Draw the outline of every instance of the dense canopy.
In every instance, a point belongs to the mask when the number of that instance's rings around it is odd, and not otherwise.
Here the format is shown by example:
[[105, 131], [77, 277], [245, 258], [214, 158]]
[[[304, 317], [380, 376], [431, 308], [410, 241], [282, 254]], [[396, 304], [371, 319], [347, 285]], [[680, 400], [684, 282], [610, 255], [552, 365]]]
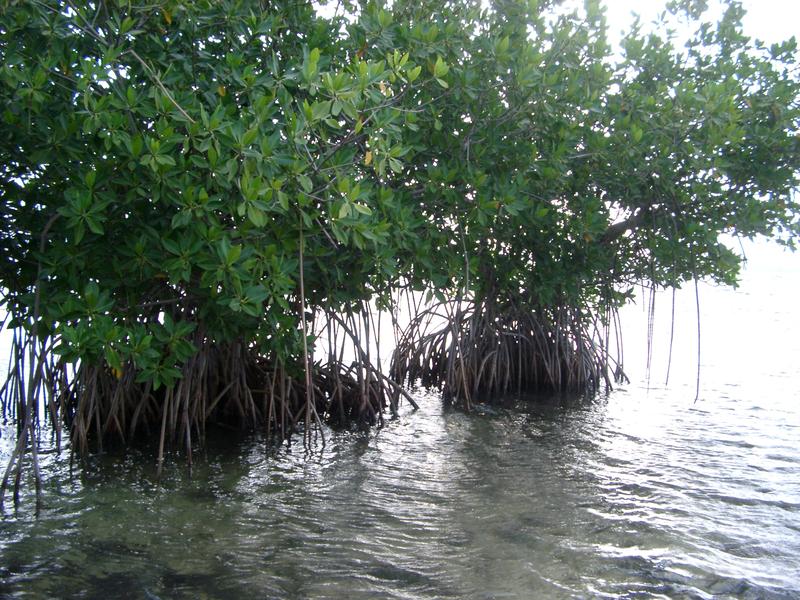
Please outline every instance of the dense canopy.
[[[66, 426], [75, 449], [160, 431], [160, 462], [166, 440], [181, 440], [188, 453], [209, 420], [265, 425], [283, 437], [321, 421], [380, 421], [384, 406], [395, 409], [408, 379], [434, 385], [467, 406], [476, 395], [523, 390], [597, 389], [620, 372], [607, 341], [615, 313], [637, 284], [672, 288], [699, 277], [734, 284], [741, 258], [720, 240], [766, 234], [791, 245], [800, 231], [797, 201], [800, 91], [795, 40], [767, 47], [742, 33], [740, 4], [730, 1], [718, 23], [708, 21], [701, 1], [672, 2], [655, 34], [633, 27], [616, 53], [608, 43], [603, 7], [593, 0], [576, 9], [548, 0], [341, 2], [335, 13], [300, 0], [63, 1], [4, 1], [0, 10], [0, 231], [2, 304], [15, 335], [10, 378], [3, 391], [3, 413], [19, 419], [17, 472], [43, 410], [60, 436]], [[396, 343], [390, 374], [382, 366]], [[396, 340], [379, 334], [391, 322]], [[400, 332], [401, 312], [411, 323]]]

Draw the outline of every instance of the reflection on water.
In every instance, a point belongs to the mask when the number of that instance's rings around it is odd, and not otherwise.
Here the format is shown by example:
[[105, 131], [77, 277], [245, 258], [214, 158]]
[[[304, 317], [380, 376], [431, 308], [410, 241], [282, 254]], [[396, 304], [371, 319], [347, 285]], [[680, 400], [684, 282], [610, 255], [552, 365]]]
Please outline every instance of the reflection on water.
[[[535, 401], [499, 408], [486, 407], [471, 416], [443, 408], [438, 399], [420, 393], [420, 412], [406, 412], [378, 432], [328, 432], [326, 446], [309, 455], [297, 447], [268, 451], [259, 435], [238, 442], [214, 438], [190, 478], [177, 457], [160, 485], [153, 483], [153, 454], [143, 449], [121, 457], [99, 456], [70, 478], [69, 465], [46, 454], [47, 506], [38, 520], [31, 515], [32, 501], [0, 522], [0, 597], [269, 598], [791, 598], [800, 595], [800, 408], [796, 403], [798, 342], [797, 323], [785, 294], [797, 290], [797, 269], [792, 277], [757, 277], [758, 290], [746, 286], [738, 293], [705, 290], [702, 399], [694, 404], [693, 340], [676, 345], [671, 386], [633, 384], [594, 401]], [[692, 313], [678, 309], [678, 328], [694, 328]], [[627, 348], [628, 364], [635, 362], [641, 340], [633, 339]], [[772, 305], [763, 307], [765, 289]]]

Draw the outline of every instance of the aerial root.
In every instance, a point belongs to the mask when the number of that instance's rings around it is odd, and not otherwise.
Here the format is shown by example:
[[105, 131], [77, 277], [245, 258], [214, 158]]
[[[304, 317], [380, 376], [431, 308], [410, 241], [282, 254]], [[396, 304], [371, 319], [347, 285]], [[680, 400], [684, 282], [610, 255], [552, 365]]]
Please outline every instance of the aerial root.
[[456, 307], [440, 303], [421, 311], [405, 329], [392, 358], [391, 375], [398, 382], [420, 382], [423, 386], [439, 388], [447, 400], [456, 401], [468, 408], [473, 397], [497, 398], [513, 393], [552, 391], [592, 391], [611, 386], [613, 373], [621, 373], [619, 366], [610, 356], [596, 321], [588, 318], [579, 309], [567, 307], [553, 310], [530, 310], [520, 307], [504, 307], [500, 310], [489, 302], [463, 303]]
[[69, 437], [70, 456], [80, 455], [112, 445], [127, 445], [140, 437], [158, 441], [157, 472], [161, 472], [168, 448], [182, 448], [191, 467], [194, 448], [205, 440], [207, 425], [217, 423], [237, 426], [243, 429], [262, 427], [270, 440], [282, 441], [302, 432], [306, 446], [312, 444], [311, 432], [322, 432], [324, 423], [335, 426], [383, 424], [386, 410], [395, 415], [402, 400], [417, 408], [413, 398], [373, 360], [368, 346], [378, 343], [371, 313], [364, 307], [356, 312], [322, 314], [330, 352], [322, 360], [308, 362], [297, 360], [291, 362], [259, 354], [243, 342], [211, 343], [198, 329], [192, 341], [198, 351], [181, 367], [181, 376], [171, 387], [140, 380], [135, 364], [125, 363], [121, 369], [111, 369], [105, 362], [72, 364], [54, 351], [60, 340], [51, 336], [40, 340], [15, 331], [10, 350], [8, 376], [0, 388], [0, 410], [3, 417], [17, 422], [17, 442], [6, 469], [1, 491], [3, 496], [12, 483], [17, 496], [24, 463], [30, 460], [38, 475], [37, 451], [42, 431], [52, 430], [57, 451], [61, 449], [63, 432]]

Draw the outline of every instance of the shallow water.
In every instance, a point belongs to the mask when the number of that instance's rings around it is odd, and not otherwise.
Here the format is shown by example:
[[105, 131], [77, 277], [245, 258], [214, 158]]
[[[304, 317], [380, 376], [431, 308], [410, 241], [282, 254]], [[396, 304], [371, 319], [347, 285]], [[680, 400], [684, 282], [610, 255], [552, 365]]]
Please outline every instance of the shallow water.
[[[327, 433], [327, 444], [308, 455], [298, 446], [269, 451], [258, 435], [234, 442], [215, 437], [190, 476], [177, 456], [160, 485], [154, 483], [153, 453], [142, 449], [122, 457], [99, 456], [70, 476], [68, 464], [46, 453], [46, 507], [36, 520], [30, 499], [16, 512], [7, 509], [0, 526], [0, 597], [268, 598], [800, 598], [800, 412], [798, 404], [800, 337], [793, 308], [800, 279], [800, 259], [758, 248], [741, 290], [702, 290], [703, 344], [700, 399], [694, 403], [694, 290], [679, 294], [671, 386], [663, 387], [670, 310], [668, 297], [659, 297], [657, 347], [650, 384], [638, 381], [592, 401], [541, 399], [466, 414], [444, 408], [437, 398], [418, 392], [421, 410], [404, 412], [380, 431]], [[630, 326], [625, 355], [633, 372], [644, 373], [644, 313], [634, 306], [625, 317]], [[4, 434], [0, 446], [5, 454], [10, 440]]]

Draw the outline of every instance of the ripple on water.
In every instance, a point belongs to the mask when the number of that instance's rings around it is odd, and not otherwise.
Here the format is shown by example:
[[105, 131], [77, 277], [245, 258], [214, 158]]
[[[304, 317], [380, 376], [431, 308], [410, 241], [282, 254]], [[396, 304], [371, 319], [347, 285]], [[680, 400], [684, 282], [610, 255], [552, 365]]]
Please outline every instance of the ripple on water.
[[436, 398], [420, 396], [421, 411], [404, 414], [379, 432], [328, 432], [326, 449], [308, 454], [295, 447], [269, 450], [259, 436], [218, 449], [196, 464], [192, 478], [176, 461], [158, 485], [153, 482], [152, 455], [98, 458], [89, 476], [71, 477], [60, 461], [48, 459], [50, 502], [37, 521], [26, 509], [6, 514], [0, 526], [0, 595], [69, 596], [134, 593], [146, 598], [416, 598], [787, 598], [800, 596], [800, 459], [800, 428], [785, 426], [787, 407], [774, 411], [760, 400], [756, 411], [727, 398], [725, 410], [695, 410], [657, 389], [645, 398], [630, 390], [603, 400], [581, 403], [521, 404], [473, 416], [445, 409]]

